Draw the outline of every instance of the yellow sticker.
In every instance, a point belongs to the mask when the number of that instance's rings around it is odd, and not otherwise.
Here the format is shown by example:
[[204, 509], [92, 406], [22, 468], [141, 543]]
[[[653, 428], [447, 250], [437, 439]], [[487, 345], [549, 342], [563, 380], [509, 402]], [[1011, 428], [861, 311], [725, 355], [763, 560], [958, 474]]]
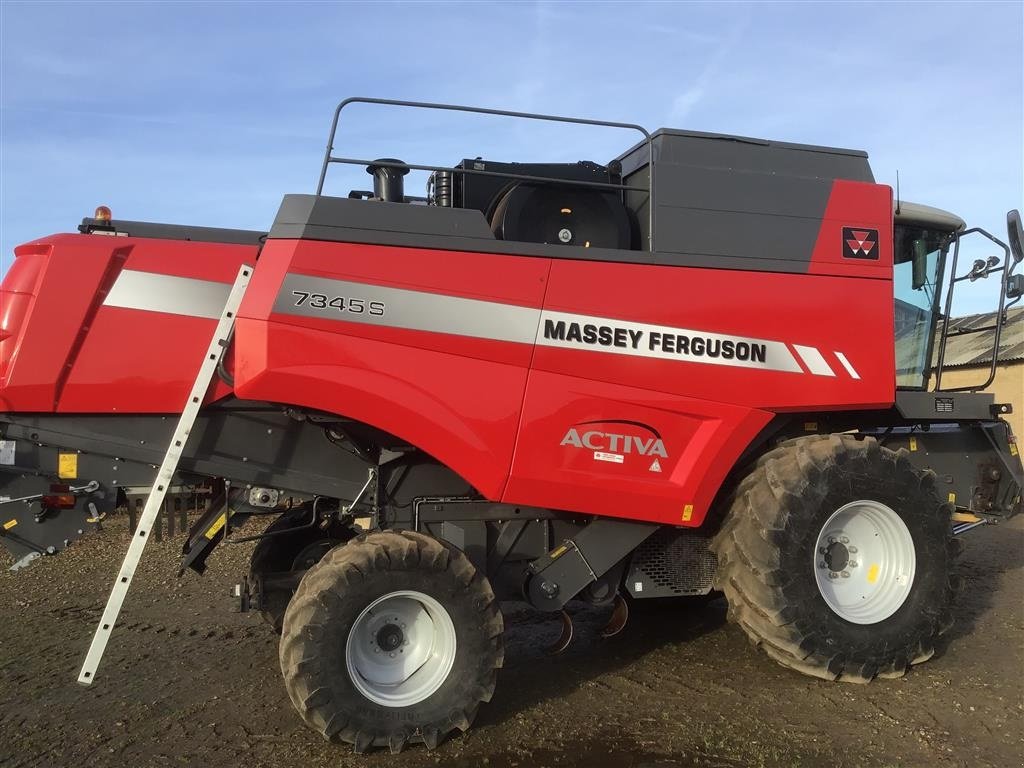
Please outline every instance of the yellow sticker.
[[879, 573], [880, 567], [878, 563], [871, 565], [868, 570], [867, 575], [867, 580], [869, 584], [873, 584], [877, 581]]
[[805, 422], [803, 426], [804, 431], [812, 432], [816, 431], [818, 427], [817, 422]]
[[955, 503], [956, 501], [956, 493], [952, 492], [949, 492], [948, 497], [948, 502], [951, 503]]
[[550, 554], [551, 560], [556, 559], [562, 555], [568, 550], [568, 546], [562, 545], [555, 550]]
[[1015, 442], [1011, 442], [1009, 445], [1009, 448], [1011, 455], [1016, 456], [1018, 455], [1018, 450]]
[[909, 437], [909, 450], [913, 452], [917, 450], [917, 444], [916, 437]]
[[686, 504], [684, 508], [681, 518], [682, 522], [688, 522], [692, 520], [694, 508], [693, 504]]
[[224, 526], [226, 522], [226, 513], [222, 513], [211, 525], [204, 534], [206, 538], [212, 540], [216, 535]]
[[8, 521], [3, 525], [4, 530], [9, 530], [17, 525], [18, 523], [17, 519], [12, 519]]
[[77, 467], [78, 465], [78, 455], [74, 453], [58, 453], [58, 477], [64, 479], [74, 479], [78, 477]]

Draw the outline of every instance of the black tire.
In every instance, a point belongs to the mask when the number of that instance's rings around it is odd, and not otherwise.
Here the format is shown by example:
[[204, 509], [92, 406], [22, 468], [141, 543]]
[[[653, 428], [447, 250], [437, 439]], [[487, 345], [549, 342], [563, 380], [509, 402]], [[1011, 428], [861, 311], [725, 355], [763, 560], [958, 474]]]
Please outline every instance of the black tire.
[[[395, 754], [408, 743], [424, 742], [432, 750], [452, 729], [468, 730], [481, 702], [490, 701], [503, 659], [503, 620], [491, 586], [460, 550], [449, 544], [418, 533], [387, 531], [361, 535], [344, 545], [334, 548], [306, 574], [287, 608], [280, 645], [280, 662], [288, 695], [306, 724], [329, 740], [353, 743], [356, 752], [386, 746]], [[421, 702], [407, 707], [387, 707], [365, 697], [351, 681], [345, 657], [350, 628], [366, 607], [383, 595], [412, 588], [437, 600], [448, 613], [455, 627], [456, 649], [451, 671], [437, 690]]]
[[[724, 527], [712, 543], [719, 560], [718, 586], [727, 596], [730, 620], [737, 622], [755, 644], [783, 666], [823, 679], [866, 683], [876, 677], [901, 677], [909, 667], [933, 656], [938, 639], [952, 624], [951, 602], [958, 585], [951, 568], [959, 543], [951, 539], [950, 506], [939, 501], [933, 473], [914, 469], [904, 451], [896, 452], [882, 447], [872, 438], [858, 439], [849, 435], [824, 435], [791, 439], [763, 456], [730, 497]], [[848, 622], [831, 609], [819, 591], [813, 568], [816, 540], [829, 516], [846, 503], [866, 499], [884, 503], [903, 520], [912, 537], [916, 556], [916, 575], [904, 602], [890, 617], [870, 625]]]
[[[299, 557], [312, 551], [317, 559], [332, 546], [348, 541], [356, 534], [352, 529], [335, 523], [326, 531], [319, 528], [307, 528], [289, 533], [281, 533], [290, 529], [301, 528], [311, 520], [311, 510], [308, 504], [288, 511], [277, 518], [263, 533], [273, 535], [259, 540], [253, 550], [250, 560], [249, 584], [262, 584], [262, 575], [268, 573], [278, 573], [309, 567], [308, 557]], [[275, 632], [280, 633], [284, 614], [293, 593], [289, 590], [261, 590], [260, 598], [261, 602], [260, 615]], [[316, 545], [321, 543], [327, 545], [320, 551]], [[299, 563], [300, 559], [308, 562]]]

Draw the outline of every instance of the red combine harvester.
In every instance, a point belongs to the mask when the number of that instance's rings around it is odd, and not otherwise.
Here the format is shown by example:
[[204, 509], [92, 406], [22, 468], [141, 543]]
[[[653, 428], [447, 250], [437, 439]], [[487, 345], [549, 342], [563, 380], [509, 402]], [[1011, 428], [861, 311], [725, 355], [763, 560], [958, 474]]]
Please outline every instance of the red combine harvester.
[[[732, 618], [773, 660], [817, 678], [861, 682], [898, 675], [930, 657], [952, 618], [954, 534], [1019, 512], [1023, 472], [1014, 437], [989, 393], [1005, 308], [1024, 294], [1020, 216], [1009, 212], [1009, 245], [941, 210], [893, 201], [890, 187], [876, 184], [863, 152], [710, 134], [435, 104], [349, 98], [336, 111], [316, 195], [287, 195], [268, 233], [91, 218], [74, 234], [58, 234], [19, 246], [0, 293], [0, 522], [5, 546], [24, 560], [61, 550], [115, 506], [125, 485], [153, 488], [78, 680], [91, 683], [163, 497], [174, 484], [212, 482], [218, 497], [188, 535], [181, 566], [201, 572], [218, 543], [253, 539], [236, 533], [248, 517], [279, 515], [261, 535], [236, 596], [242, 609], [260, 610], [281, 633], [280, 656], [286, 689], [301, 717], [324, 736], [366, 749], [436, 743], [454, 729], [466, 730], [493, 690], [503, 658], [501, 602], [520, 601], [563, 617], [563, 648], [573, 631], [565, 606], [574, 599], [609, 605], [608, 635], [623, 629], [631, 601], [724, 592]], [[334, 139], [342, 109], [355, 102], [451, 110], [637, 130], [641, 141], [605, 165], [514, 163], [467, 159], [451, 167], [334, 156]], [[955, 285], [994, 275], [1000, 284], [991, 376], [970, 391], [942, 389], [944, 330]], [[335, 162], [367, 166], [375, 189], [340, 198], [323, 195], [324, 177]], [[1003, 254], [960, 268], [960, 242], [972, 233], [989, 239]], [[411, 169], [431, 172], [426, 198], [406, 197], [403, 177]], [[954, 275], [942, 307], [943, 274]]]

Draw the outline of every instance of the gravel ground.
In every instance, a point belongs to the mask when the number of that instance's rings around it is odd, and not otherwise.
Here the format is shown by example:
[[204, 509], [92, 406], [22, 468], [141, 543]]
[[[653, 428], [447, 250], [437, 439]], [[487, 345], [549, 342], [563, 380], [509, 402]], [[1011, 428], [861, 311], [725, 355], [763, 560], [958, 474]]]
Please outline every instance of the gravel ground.
[[230, 612], [229, 588], [245, 570], [251, 545], [223, 546], [212, 556], [207, 575], [175, 578], [181, 541], [150, 542], [94, 686], [78, 687], [76, 675], [129, 539], [121, 518], [57, 557], [39, 560], [23, 572], [0, 572], [0, 765], [7, 766], [264, 766], [277, 768], [331, 766], [418, 768], [432, 766], [669, 768], [687, 766], [931, 766], [1022, 766], [1024, 757], [1024, 516], [969, 533], [960, 566], [967, 584], [958, 602], [958, 622], [943, 653], [899, 680], [879, 680], [867, 686], [828, 684], [782, 669], [750, 647], [740, 630], [726, 624], [723, 603], [646, 606], [636, 611], [623, 635], [604, 642], [597, 635], [605, 617], [596, 608], [575, 611], [579, 635], [567, 653], [554, 658], [541, 650], [558, 633], [557, 621], [519, 611], [507, 615], [506, 661], [493, 702], [482, 709], [474, 728], [430, 752], [418, 745], [395, 757], [382, 752], [359, 757], [305, 729], [291, 708], [279, 679], [276, 638], [256, 615]]

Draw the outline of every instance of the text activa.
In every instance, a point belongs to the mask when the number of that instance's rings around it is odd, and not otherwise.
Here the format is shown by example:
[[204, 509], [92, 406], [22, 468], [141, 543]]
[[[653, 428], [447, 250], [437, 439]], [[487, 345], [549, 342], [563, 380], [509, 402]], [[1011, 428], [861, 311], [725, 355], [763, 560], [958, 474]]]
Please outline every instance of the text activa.
[[658, 437], [643, 438], [635, 436], [595, 431], [585, 431], [581, 433], [574, 427], [569, 429], [559, 445], [598, 451], [605, 451], [613, 453], [636, 454], [643, 456], [656, 456], [666, 458], [668, 455], [663, 441]]

